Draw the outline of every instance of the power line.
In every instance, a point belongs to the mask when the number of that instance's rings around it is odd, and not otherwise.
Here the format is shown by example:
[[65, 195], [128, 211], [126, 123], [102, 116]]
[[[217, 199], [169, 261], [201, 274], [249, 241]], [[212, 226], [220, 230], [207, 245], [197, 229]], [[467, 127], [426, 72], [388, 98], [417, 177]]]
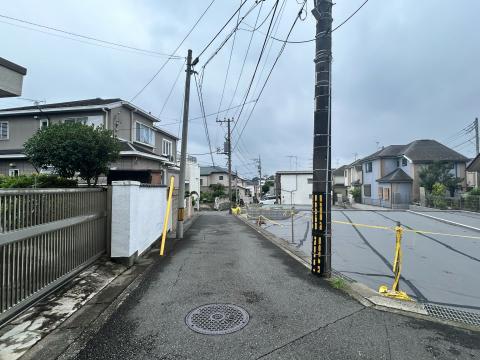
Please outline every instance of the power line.
[[[257, 102], [253, 106], [247, 119], [242, 129], [233, 149], [235, 150], [242, 135], [255, 109], [259, 99], [263, 92], [278, 61], [280, 57], [283, 53], [286, 46], [287, 42], [284, 42], [272, 66], [262, 87], [257, 98]], [[305, 0], [289, 31], [286, 38], [288, 40], [305, 6], [307, 0]]]
[[[229, 104], [229, 107], [231, 107], [236, 95], [241, 78], [243, 74], [244, 69], [249, 52], [252, 42], [254, 34], [254, 32], [252, 32], [243, 61], [237, 81], [233, 95]], [[255, 23], [255, 27], [257, 23], [263, 6], [263, 2], [262, 2], [259, 9]], [[273, 11], [273, 6], [272, 9]]]
[[208, 125], [206, 121], [205, 111], [203, 99], [202, 90], [198, 82], [196, 73], [194, 71], [194, 76], [197, 92], [198, 97], [202, 114], [203, 114], [203, 120], [204, 128], [209, 148], [211, 157], [212, 165], [215, 166], [215, 164], [213, 156], [211, 143], [208, 129]]
[[[331, 32], [334, 32], [345, 24], [363, 8], [369, 0], [364, 1], [360, 6], [360, 7], [355, 10], [351, 15], [347, 17], [344, 21], [334, 28], [333, 28]], [[312, 39], [295, 41], [295, 40], [290, 41], [287, 39], [280, 39], [275, 37], [271, 37], [272, 39], [280, 42], [284, 42], [292, 44], [298, 44], [307, 43], [315, 41], [318, 38], [316, 37]], [[250, 31], [252, 30], [248, 30], [246, 31]], [[248, 24], [245, 25], [249, 26]], [[324, 36], [327, 35], [326, 33]], [[316, 35], [319, 36], [319, 34]]]
[[[241, 19], [237, 20], [237, 24], [230, 32], [208, 59], [204, 63], [202, 67], [203, 70], [209, 63], [221, 50], [226, 44], [233, 35], [236, 35], [237, 30], [238, 32], [239, 25], [254, 9], [258, 4], [257, 1], [247, 12]], [[203, 72], [201, 78], [202, 79], [203, 77]], [[199, 59], [199, 57], [196, 58]]]
[[[230, 69], [232, 57], [235, 45], [236, 39], [236, 31], [233, 36], [232, 44], [230, 52], [229, 57], [226, 74], [225, 77], [223, 85], [222, 91], [218, 108], [217, 112], [220, 111], [222, 104], [224, 96], [226, 86]], [[238, 27], [240, 19], [240, 11], [238, 14], [237, 24], [237, 28]]]
[[184, 67], [185, 63], [183, 63], [180, 68], [178, 73], [166, 98], [160, 112], [158, 116], [158, 118], [160, 118], [170, 98], [177, 83]]
[[[175, 56], [176, 53], [185, 41], [190, 35], [204, 16], [216, 0], [212, 0], [210, 3], [200, 16], [195, 23], [191, 28], [172, 53], [171, 56]], [[163, 69], [167, 64], [171, 58], [167, 58], [165, 62], [163, 63], [159, 69], [149, 80], [131, 99], [130, 102], [133, 102], [150, 84], [158, 75]]]
[[[269, 35], [276, 12], [278, 6], [279, 0], [275, 0], [275, 7], [273, 11], [265, 39], [263, 43], [261, 51], [255, 67], [255, 69], [251, 79], [244, 98], [243, 105], [240, 109], [240, 111], [237, 117], [239, 120], [242, 113], [249, 94], [254, 80], [265, 49], [269, 36]], [[235, 122], [234, 128], [235, 130], [237, 123], [238, 125], [238, 120], [236, 124]]]
[[199, 59], [208, 48], [216, 39], [220, 34], [226, 27], [235, 16], [241, 9], [245, 4], [247, 1], [248, 0], [244, 0], [241, 4], [240, 6], [234, 13], [227, 21], [213, 38], [204, 48], [197, 57], [196, 60]]
[[[127, 45], [121, 43], [104, 40], [85, 35], [80, 34], [65, 30], [45, 25], [40, 24], [25, 20], [8, 16], [0, 13], [0, 17], [6, 19], [11, 20], [46, 29], [85, 39], [119, 47], [123, 48], [157, 55], [162, 56], [166, 56], [172, 58], [180, 58], [182, 57], [167, 54], [152, 50], [144, 49]], [[26, 29], [35, 30], [31, 28], [25, 27]], [[15, 24], [7, 23], [8, 24], [16, 26]]]
[[[242, 106], [242, 104], [240, 104], [238, 105], [221, 110], [222, 111], [212, 113], [205, 115], [206, 118], [223, 113], [228, 111], [234, 109], [238, 108]], [[183, 121], [179, 120], [174, 122], [164, 124], [160, 123], [161, 126], [177, 124], [182, 122]], [[201, 115], [189, 119], [189, 121], [201, 119], [205, 116]], [[257, 101], [258, 100], [254, 99], [250, 101], [245, 104], [253, 103]]]

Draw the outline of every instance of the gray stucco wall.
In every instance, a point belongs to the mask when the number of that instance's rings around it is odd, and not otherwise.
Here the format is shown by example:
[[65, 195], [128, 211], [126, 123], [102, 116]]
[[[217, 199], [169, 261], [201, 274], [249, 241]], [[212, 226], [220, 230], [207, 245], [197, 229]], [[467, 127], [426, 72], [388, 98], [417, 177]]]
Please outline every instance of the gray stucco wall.
[[53, 114], [45, 115], [41, 114], [37, 115], [33, 114], [32, 115], [12, 116], [0, 116], [0, 121], [8, 121], [9, 125], [9, 140], [0, 140], [0, 150], [18, 149], [22, 149], [24, 143], [40, 129], [41, 120], [46, 119], [50, 119], [50, 124], [53, 124], [62, 122], [66, 119], [71, 117], [90, 116], [104, 116], [103, 111], [95, 111], [91, 112], [79, 112], [71, 113]]
[[[0, 175], [5, 175], [5, 176], [9, 175], [9, 169], [18, 169], [20, 174], [22, 175], [36, 173], [35, 169], [27, 160], [23, 159], [0, 159]], [[10, 166], [10, 164], [14, 165], [15, 166]]]

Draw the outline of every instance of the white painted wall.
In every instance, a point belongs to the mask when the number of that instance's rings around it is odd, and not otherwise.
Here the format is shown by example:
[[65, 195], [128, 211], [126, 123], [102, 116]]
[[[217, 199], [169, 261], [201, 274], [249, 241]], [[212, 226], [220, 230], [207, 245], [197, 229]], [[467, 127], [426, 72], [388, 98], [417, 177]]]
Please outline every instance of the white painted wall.
[[130, 257], [136, 253], [141, 254], [153, 243], [161, 236], [166, 208], [167, 198], [167, 187], [141, 187], [140, 182], [132, 181], [114, 181], [112, 184], [112, 208], [111, 249], [111, 257], [121, 257], [125, 258]]
[[312, 179], [314, 174], [280, 174], [281, 198], [281, 203], [288, 205], [290, 204], [290, 196], [291, 196], [289, 191], [293, 190], [293, 204], [298, 205], [307, 205], [311, 204], [311, 199], [310, 195], [312, 194], [313, 187], [312, 183], [308, 183], [308, 179]]

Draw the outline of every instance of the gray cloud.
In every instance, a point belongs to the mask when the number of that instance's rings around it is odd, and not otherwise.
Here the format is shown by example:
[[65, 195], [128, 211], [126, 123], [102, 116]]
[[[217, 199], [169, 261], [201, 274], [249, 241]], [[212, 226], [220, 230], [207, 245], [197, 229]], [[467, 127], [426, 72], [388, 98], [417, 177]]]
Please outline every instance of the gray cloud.
[[[446, 139], [479, 116], [480, 72], [479, 24], [476, 17], [480, 10], [480, 3], [473, 0], [458, 1], [454, 6], [445, 0], [393, 0], [389, 1], [372, 0], [349, 22], [334, 34], [333, 93], [333, 164], [353, 161], [353, 154], [366, 155], [376, 150], [376, 141], [381, 145], [405, 143], [420, 138]], [[98, 47], [23, 29], [0, 23], [3, 56], [27, 67], [29, 71], [25, 80], [24, 97], [57, 101], [96, 97], [121, 97], [128, 100], [140, 89], [163, 63], [163, 59]], [[257, 170], [251, 159], [261, 154], [265, 173], [271, 174], [280, 169], [288, 169], [290, 165], [289, 155], [297, 155], [299, 168], [311, 167], [312, 149], [314, 71], [313, 65], [314, 43], [287, 46], [244, 133], [234, 160], [234, 167], [245, 175], [253, 176]], [[1, 13], [101, 38], [168, 53], [174, 48], [210, 1], [203, 1], [88, 1], [76, 2], [17, 0], [14, 5], [4, 5]], [[217, 1], [178, 53], [183, 56], [189, 47], [197, 54], [227, 19], [240, 1]], [[230, 42], [206, 68], [203, 89], [207, 114], [217, 111], [228, 61]], [[173, 60], [136, 101], [138, 105], [153, 113], [159, 113], [182, 62]], [[222, 108], [229, 105], [250, 35], [248, 31], [239, 31], [237, 37]], [[162, 116], [168, 130], [177, 133], [182, 104], [184, 78], [183, 73]], [[254, 68], [264, 36], [256, 33], [234, 105], [239, 104]], [[190, 153], [206, 153], [208, 149], [201, 120], [193, 120], [190, 127], [189, 148]], [[337, 2], [334, 8], [334, 25], [339, 23], [361, 4], [362, 0]], [[284, 37], [296, 14], [298, 2], [288, 0], [277, 36]], [[305, 21], [299, 22], [292, 35], [292, 39], [307, 39], [314, 35], [314, 19], [310, 14]], [[208, 124], [213, 147], [221, 146], [224, 131], [210, 116]], [[262, 80], [282, 44], [274, 42]], [[195, 88], [192, 87], [192, 117], [200, 114]], [[22, 105], [21, 100], [0, 100], [1, 107]], [[247, 105], [238, 125], [240, 130], [252, 105]], [[457, 148], [471, 157], [474, 148], [467, 145]], [[273, 4], [273, 0], [266, 0], [262, 18]], [[211, 158], [207, 155], [197, 156], [202, 163], [208, 163]], [[225, 165], [225, 157], [216, 155], [216, 163]], [[255, 10], [246, 22], [253, 25], [256, 15]], [[202, 66], [214, 46], [202, 58], [198, 68]], [[467, 138], [448, 144], [455, 146]]]

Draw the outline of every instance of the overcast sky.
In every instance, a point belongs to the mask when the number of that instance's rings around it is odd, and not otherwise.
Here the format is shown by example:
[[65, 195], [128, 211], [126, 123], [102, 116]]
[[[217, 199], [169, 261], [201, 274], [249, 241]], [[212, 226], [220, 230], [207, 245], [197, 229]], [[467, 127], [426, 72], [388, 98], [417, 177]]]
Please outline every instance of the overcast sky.
[[[480, 4], [479, 0], [461, 0], [454, 3], [446, 0], [370, 0], [350, 21], [333, 34], [333, 166], [353, 162], [355, 156], [366, 156], [382, 146], [407, 143], [416, 139], [438, 139], [469, 157], [474, 155], [473, 135], [459, 132], [480, 115], [480, 23], [478, 19]], [[27, 68], [22, 97], [53, 102], [100, 97], [118, 97], [130, 101], [161, 66], [165, 59], [71, 40], [45, 29], [40, 30], [56, 36], [11, 25], [31, 26], [0, 18], [0, 55]], [[297, 156], [298, 170], [311, 168], [312, 150], [314, 68], [314, 43], [288, 45], [280, 59], [235, 150], [233, 167], [246, 176], [254, 176], [257, 171], [252, 159], [261, 155], [264, 175], [295, 168], [295, 160], [287, 156]], [[0, 5], [1, 14], [93, 37], [168, 54], [172, 52], [211, 0], [113, 0], [53, 1], [18, 0]], [[265, 37], [259, 32], [255, 33], [235, 99], [234, 92], [251, 33], [243, 30], [237, 32], [221, 109], [240, 104], [252, 75]], [[190, 47], [197, 56], [238, 7], [240, 0], [217, 0], [176, 54], [184, 56]], [[204, 68], [203, 92], [206, 114], [218, 111], [233, 39]], [[184, 61], [173, 59], [133, 103], [158, 116]], [[185, 77], [183, 71], [161, 115], [165, 128], [178, 135]], [[200, 154], [209, 152], [202, 119], [190, 121], [189, 153]], [[252, 100], [256, 96], [282, 44], [275, 42], [272, 47], [268, 44], [252, 88]], [[314, 19], [310, 12], [314, 0], [308, 0], [308, 18], [298, 22], [291, 36], [292, 41], [313, 38], [315, 31]], [[277, 37], [284, 38], [300, 7], [296, 0], [287, 0], [279, 21]], [[365, 0], [339, 0], [334, 7], [334, 26], [342, 21], [360, 6]], [[226, 126], [220, 127], [213, 116], [206, 119], [213, 149], [222, 145]], [[221, 36], [202, 56], [196, 70], [201, 73], [204, 64], [236, 23], [232, 22]], [[236, 126], [233, 145], [235, 145], [253, 104], [247, 104]], [[194, 81], [191, 96], [191, 118], [201, 114]], [[26, 99], [0, 100], [0, 108], [31, 105]], [[254, 25], [260, 6], [256, 7], [240, 27], [245, 30]], [[275, 0], [265, 0], [259, 16], [260, 23], [272, 8]], [[225, 156], [214, 155], [216, 165], [226, 166]], [[201, 164], [211, 163], [209, 154], [197, 156]], [[249, 0], [242, 10], [243, 15], [255, 0]], [[269, 24], [268, 19], [259, 31], [266, 32]], [[233, 109], [227, 116], [236, 115]]]

